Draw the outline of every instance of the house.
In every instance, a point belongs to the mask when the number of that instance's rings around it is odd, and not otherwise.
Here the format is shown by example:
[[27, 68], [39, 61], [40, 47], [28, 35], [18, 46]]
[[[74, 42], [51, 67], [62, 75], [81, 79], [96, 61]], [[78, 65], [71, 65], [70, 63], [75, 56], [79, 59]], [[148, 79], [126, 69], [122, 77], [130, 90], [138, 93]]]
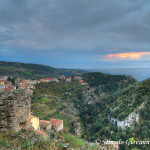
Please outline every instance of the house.
[[4, 80], [0, 80], [0, 85], [4, 86], [5, 85], [5, 81]]
[[50, 82], [47, 77], [46, 79], [45, 77], [45, 82]]
[[56, 78], [53, 78], [54, 79], [51, 81], [56, 82], [58, 83], [60, 81]]
[[20, 78], [16, 78], [15, 81], [16, 82], [20, 82], [22, 80]]
[[30, 95], [30, 96], [33, 95], [33, 90], [29, 89], [28, 90], [27, 88], [26, 93]]
[[63, 79], [65, 80], [67, 78], [63, 75], [62, 75], [58, 78]]
[[31, 115], [30, 118], [31, 125], [34, 127], [34, 130], [40, 130], [39, 119], [38, 117]]
[[87, 83], [86, 82], [82, 82], [79, 84], [83, 85], [87, 85]]
[[63, 130], [63, 120], [55, 119], [50, 119], [50, 121], [52, 124], [53, 129], [57, 132], [61, 130]]
[[43, 78], [44, 79], [40, 79], [41, 82], [45, 82], [47, 81]]
[[8, 78], [8, 76], [4, 76], [4, 79], [7, 80]]
[[83, 83], [85, 81], [83, 80], [79, 80], [80, 83]]
[[31, 85], [28, 87], [31, 89], [35, 89], [35, 86]]
[[25, 85], [20, 85], [19, 84], [18, 89], [25, 89]]
[[49, 82], [53, 81], [54, 78], [50, 77], [49, 78], [45, 78], [45, 82]]
[[6, 91], [13, 91], [17, 88], [14, 86], [9, 86], [4, 89]]
[[0, 87], [0, 92], [3, 92], [4, 90], [4, 89]]
[[52, 128], [52, 123], [50, 121], [40, 120], [39, 119], [40, 129], [43, 130], [50, 131]]
[[30, 84], [30, 80], [23, 80], [21, 81], [25, 84]]
[[0, 76], [0, 80], [4, 80], [6, 79], [2, 76]]
[[38, 80], [37, 82], [38, 84], [41, 83], [41, 80]]
[[6, 81], [5, 84], [6, 87], [12, 86], [12, 82], [8, 81]]
[[71, 82], [71, 77], [67, 77], [69, 78], [66, 78], [66, 82]]
[[14, 86], [12, 86], [12, 82], [3, 80], [0, 80], [0, 85], [1, 91], [6, 91], [4, 92], [8, 91], [12, 91], [16, 89], [16, 87]]
[[53, 77], [48, 77], [47, 79], [50, 81], [48, 82], [53, 81]]
[[21, 86], [22, 85], [26, 85], [22, 82], [16, 82], [15, 85]]
[[37, 84], [38, 82], [38, 80], [33, 80], [32, 79], [31, 84]]
[[88, 83], [84, 82], [84, 80], [79, 80], [80, 84], [82, 85], [86, 85]]
[[74, 76], [74, 80], [81, 80], [82, 79], [81, 76]]

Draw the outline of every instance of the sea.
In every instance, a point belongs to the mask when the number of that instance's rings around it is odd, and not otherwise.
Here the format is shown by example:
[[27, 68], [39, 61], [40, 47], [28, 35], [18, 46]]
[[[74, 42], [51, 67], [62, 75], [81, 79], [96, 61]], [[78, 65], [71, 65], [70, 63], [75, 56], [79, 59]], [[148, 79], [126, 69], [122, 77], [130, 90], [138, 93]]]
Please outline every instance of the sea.
[[93, 72], [99, 72], [107, 74], [116, 75], [129, 75], [133, 77], [139, 81], [142, 81], [147, 79], [150, 78], [150, 68], [101, 68], [97, 69], [88, 69], [88, 71]]

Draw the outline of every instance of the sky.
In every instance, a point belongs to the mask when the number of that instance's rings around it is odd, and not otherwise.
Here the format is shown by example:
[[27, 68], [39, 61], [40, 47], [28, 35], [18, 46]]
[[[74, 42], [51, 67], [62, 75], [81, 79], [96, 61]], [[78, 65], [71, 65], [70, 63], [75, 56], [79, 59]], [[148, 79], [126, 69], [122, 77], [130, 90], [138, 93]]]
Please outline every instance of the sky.
[[60, 68], [81, 68], [83, 69], [92, 68], [146, 68], [150, 67], [150, 0], [22, 0], [0, 0], [0, 61], [6, 61], [30, 63], [42, 64]]

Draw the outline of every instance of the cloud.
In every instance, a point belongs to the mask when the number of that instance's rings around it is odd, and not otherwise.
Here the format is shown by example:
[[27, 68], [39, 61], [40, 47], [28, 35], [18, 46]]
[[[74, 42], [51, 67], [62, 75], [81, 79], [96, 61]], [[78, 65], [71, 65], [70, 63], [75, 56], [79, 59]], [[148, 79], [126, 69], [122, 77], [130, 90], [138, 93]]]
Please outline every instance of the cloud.
[[[148, 19], [150, 15], [150, 10], [148, 6], [150, 6], [150, 2], [148, 1], [142, 2], [138, 0], [137, 1], [127, 0], [123, 2], [120, 0], [111, 1], [113, 0], [84, 0], [79, 3], [79, 2], [72, 0], [62, 0], [64, 1], [56, 0], [25, 0], [21, 3], [20, 0], [6, 0], [1, 4], [0, 11], [0, 44], [7, 46], [15, 46], [19, 48], [45, 49], [49, 49], [66, 48], [71, 50], [73, 49], [90, 50], [94, 51], [103, 47], [109, 52], [109, 49], [125, 49], [129, 48], [131, 49], [135, 48], [136, 50], [142, 48], [146, 49], [150, 47], [149, 38], [150, 40], [149, 24]], [[103, 49], [100, 50], [102, 53]]]
[[[101, 56], [113, 54], [136, 52], [150, 52], [150, 41], [149, 43], [150, 35], [150, 1], [148, 0], [143, 1], [139, 0], [127, 0], [123, 1], [121, 0], [84, 0], [80, 1], [70, 0], [26, 0], [22, 1], [18, 0], [2, 0], [0, 3], [0, 49], [4, 49], [9, 52], [6, 55], [11, 54], [18, 55], [18, 48], [20, 53], [26, 51], [27, 56], [42, 54], [46, 57], [49, 55], [54, 58], [56, 54], [61, 54], [64, 59], [72, 58], [76, 62], [80, 61], [77, 56], [80, 55], [81, 60], [97, 61], [97, 56]], [[140, 59], [147, 56], [146, 55], [142, 55]], [[129, 57], [125, 59], [133, 59]], [[115, 59], [121, 60], [118, 58], [112, 58]], [[111, 58], [106, 60], [113, 60]]]
[[150, 52], [128, 52], [130, 53], [125, 53], [111, 54], [106, 55], [104, 58], [109, 60], [113, 59], [111, 60], [120, 60], [118, 59], [123, 60], [130, 60], [128, 59], [133, 60], [131, 59], [135, 60], [134, 59], [138, 60], [139, 59], [144, 55], [147, 55], [145, 56], [150, 55]]

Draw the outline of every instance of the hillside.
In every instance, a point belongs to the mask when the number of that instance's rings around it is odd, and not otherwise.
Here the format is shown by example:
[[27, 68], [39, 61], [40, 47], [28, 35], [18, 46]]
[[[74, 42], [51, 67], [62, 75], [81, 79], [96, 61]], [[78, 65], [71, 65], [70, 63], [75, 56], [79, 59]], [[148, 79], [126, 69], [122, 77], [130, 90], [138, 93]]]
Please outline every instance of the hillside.
[[[124, 141], [131, 139], [140, 140], [144, 140], [149, 139], [150, 136], [148, 131], [149, 127], [149, 119], [148, 115], [149, 109], [149, 104], [141, 109], [138, 113], [140, 114], [140, 123], [133, 122], [136, 128], [128, 128], [124, 131], [120, 130], [117, 126], [108, 119], [108, 115], [119, 120], [123, 120], [131, 113], [135, 110], [144, 102], [150, 100], [149, 91], [149, 80], [141, 83], [129, 76], [108, 75], [100, 73], [88, 73], [83, 75], [83, 79], [89, 84], [82, 87], [77, 81], [72, 81], [71, 83], [67, 83], [63, 80], [58, 83], [43, 83], [36, 86], [32, 100], [32, 111], [38, 116], [44, 119], [55, 116], [53, 117], [64, 120], [64, 125], [65, 131], [72, 134], [76, 136], [78, 135], [76, 131], [80, 129], [81, 137], [88, 141], [93, 142], [97, 139], [101, 140], [101, 141], [109, 139], [116, 141], [121, 139]], [[138, 148], [143, 148], [146, 150], [147, 145], [126, 147], [126, 145], [120, 145], [121, 150], [127, 149]], [[76, 126], [78, 122], [81, 126]]]
[[[97, 138], [102, 140], [111, 138], [111, 139], [117, 141], [115, 140], [123, 139], [121, 140], [125, 141], [128, 139], [132, 139], [136, 141], [143, 140], [149, 140], [150, 138], [150, 132], [149, 127], [150, 129], [149, 123], [150, 125], [149, 111], [150, 105], [149, 107], [150, 99], [150, 81], [149, 79], [144, 81], [143, 83], [139, 83], [131, 77], [130, 78], [129, 76], [127, 80], [121, 80], [118, 78], [116, 83], [116, 77], [114, 78], [113, 79], [111, 75], [111, 80], [107, 80], [107, 77], [105, 81], [99, 81], [102, 79], [107, 76], [103, 77], [101, 73], [99, 77], [98, 76], [96, 72], [96, 74], [92, 73], [93, 78], [91, 78], [91, 74], [84, 75], [88, 82], [89, 77], [94, 81], [93, 83], [90, 79], [89, 84], [93, 84], [91, 85], [92, 89], [94, 85], [94, 87], [97, 95], [99, 95], [99, 100], [100, 98], [100, 93], [103, 91], [107, 91], [108, 96], [103, 97], [102, 99], [95, 104], [90, 105], [86, 105], [81, 108], [88, 108], [82, 110], [82, 114], [88, 114], [88, 118], [83, 115], [82, 116], [83, 122], [85, 122], [85, 126], [87, 130], [85, 132], [88, 137], [90, 136], [91, 140]], [[119, 124], [124, 122], [120, 122], [126, 119], [132, 112], [134, 112], [139, 116], [139, 120], [138, 122], [134, 121], [132, 123], [132, 127], [128, 128], [128, 127], [123, 131], [119, 128], [117, 127], [116, 123], [112, 123], [108, 118], [108, 116], [110, 116], [118, 120]], [[144, 145], [140, 146], [138, 145], [134, 145], [129, 147], [125, 147], [121, 144], [121, 150], [126, 149], [130, 149], [134, 147], [135, 147], [148, 150], [149, 149], [148, 145]], [[118, 89], [119, 85], [126, 87], [127, 88], [121, 88], [117, 91], [114, 89]], [[108, 82], [110, 86], [111, 87], [108, 92], [107, 90]], [[110, 84], [114, 85], [116, 86], [111, 86], [112, 85]], [[110, 91], [113, 91], [112, 94]], [[104, 86], [103, 82], [105, 82]], [[89, 126], [91, 126], [90, 130]]]
[[[121, 150], [139, 149], [144, 150], [150, 150], [150, 145], [144, 144], [143, 145], [137, 144], [130, 144], [131, 142], [140, 141], [150, 141], [150, 120], [149, 116], [150, 106], [150, 79], [146, 80], [141, 83], [135, 79], [130, 76], [120, 75], [112, 75], [93, 72], [82, 75], [83, 80], [88, 84], [81, 85], [79, 81], [72, 78], [72, 82], [67, 82], [63, 79], [60, 79], [59, 82], [52, 82], [36, 84], [32, 97], [31, 110], [33, 114], [41, 119], [45, 120], [49, 120], [49, 118], [54, 118], [63, 120], [64, 124], [64, 129], [61, 134], [64, 138], [66, 143], [70, 143], [71, 148], [80, 148], [85, 146], [86, 140], [90, 146], [90, 142], [100, 141], [100, 144], [107, 140], [118, 141], [121, 139], [121, 141], [128, 141], [129, 145], [123, 144], [119, 146]], [[7, 139], [6, 134], [1, 134], [0, 136], [6, 138], [4, 142], [2, 139], [0, 144], [2, 144], [5, 148], [7, 144], [6, 140], [8, 140], [11, 144], [13, 139]], [[55, 135], [51, 135], [52, 140]], [[128, 126], [124, 126], [127, 122]], [[24, 144], [28, 143], [26, 140]]]
[[56, 77], [62, 75], [70, 76], [73, 75], [78, 74], [82, 74], [86, 72], [82, 70], [68, 69], [59, 69], [48, 66], [37, 64], [30, 64], [14, 62], [8, 62], [0, 61], [0, 75], [4, 75], [16, 77], [26, 78], [27, 79], [34, 78], [38, 78], [51, 77], [49, 76]]

